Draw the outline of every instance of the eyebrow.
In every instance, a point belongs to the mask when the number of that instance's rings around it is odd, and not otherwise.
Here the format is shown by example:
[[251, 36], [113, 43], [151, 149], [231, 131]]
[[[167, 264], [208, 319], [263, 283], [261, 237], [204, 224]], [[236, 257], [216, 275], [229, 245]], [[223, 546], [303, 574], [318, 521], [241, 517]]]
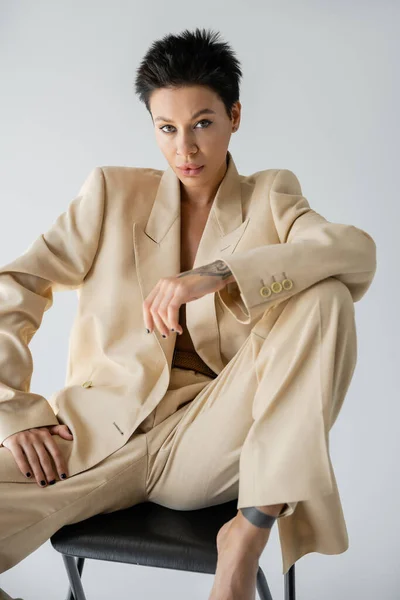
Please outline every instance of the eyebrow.
[[[193, 114], [191, 118], [193, 119], [197, 117], [202, 114], [216, 114], [216, 112], [208, 108], [205, 108]], [[172, 119], [170, 119], [160, 116], [159, 116], [154, 119], [154, 122], [162, 120], [163, 121], [172, 121]]]

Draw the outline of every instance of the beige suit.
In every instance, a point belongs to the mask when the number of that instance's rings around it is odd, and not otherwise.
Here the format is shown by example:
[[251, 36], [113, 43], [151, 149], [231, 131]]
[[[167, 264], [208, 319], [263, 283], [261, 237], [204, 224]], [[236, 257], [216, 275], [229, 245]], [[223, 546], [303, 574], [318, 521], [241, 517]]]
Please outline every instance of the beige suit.
[[[370, 235], [356, 226], [332, 223], [310, 208], [295, 175], [290, 170], [268, 169], [247, 176], [239, 175], [230, 152], [228, 169], [216, 195], [197, 252], [194, 268], [223, 258], [237, 282], [186, 305], [187, 326], [198, 354], [219, 376], [215, 378], [171, 366], [176, 334], [164, 339], [156, 329], [150, 336], [145, 331], [142, 302], [161, 278], [180, 273], [180, 186], [173, 170], [111, 166], [95, 167], [64, 214], [19, 257], [0, 269], [0, 443], [16, 431], [65, 422], [75, 436], [72, 443], [55, 436], [67, 458], [70, 478], [44, 490], [20, 473], [8, 448], [0, 448], [0, 515], [12, 501], [15, 519], [0, 518], [0, 573], [17, 563], [66, 523], [149, 499], [176, 508], [194, 508], [238, 498], [238, 507], [286, 502], [289, 506], [278, 520], [284, 571], [307, 552], [340, 553], [348, 548], [347, 532], [329, 453], [329, 432], [339, 412], [356, 364], [356, 338], [353, 303], [361, 299], [371, 285], [376, 269], [376, 246]], [[28, 345], [53, 300], [53, 292], [77, 289], [79, 305], [71, 333], [65, 386], [47, 399], [30, 391], [32, 359]], [[41, 506], [35, 511], [24, 510], [32, 499]], [[119, 487], [109, 485], [118, 475]]]

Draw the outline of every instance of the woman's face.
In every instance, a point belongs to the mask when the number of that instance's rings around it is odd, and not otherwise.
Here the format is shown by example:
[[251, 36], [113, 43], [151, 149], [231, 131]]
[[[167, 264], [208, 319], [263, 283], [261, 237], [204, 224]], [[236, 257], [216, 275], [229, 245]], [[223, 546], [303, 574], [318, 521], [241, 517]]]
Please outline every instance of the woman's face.
[[[157, 143], [170, 166], [185, 187], [204, 189], [212, 187], [218, 178], [226, 169], [226, 156], [233, 128], [239, 128], [241, 103], [237, 101], [233, 107], [232, 120], [228, 116], [223, 103], [214, 91], [204, 86], [189, 86], [178, 88], [162, 88], [154, 91], [151, 96], [150, 107]], [[188, 176], [179, 168], [185, 163], [193, 163], [204, 168], [194, 176]]]

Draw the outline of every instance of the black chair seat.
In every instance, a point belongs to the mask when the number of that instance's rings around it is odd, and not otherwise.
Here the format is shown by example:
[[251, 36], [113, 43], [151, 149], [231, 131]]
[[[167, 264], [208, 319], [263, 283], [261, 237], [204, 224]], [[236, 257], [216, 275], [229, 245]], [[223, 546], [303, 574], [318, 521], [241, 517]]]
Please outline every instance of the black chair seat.
[[[172, 510], [152, 502], [139, 503], [129, 508], [107, 513], [101, 513], [83, 521], [64, 526], [50, 537], [50, 541], [55, 550], [62, 554], [70, 585], [67, 600], [86, 600], [81, 579], [82, 569], [86, 558], [187, 571], [215, 574], [218, 556], [216, 542], [217, 534], [222, 525], [237, 514], [237, 499], [229, 502], [191, 511]], [[262, 600], [272, 600], [268, 585], [262, 569], [259, 567], [257, 575], [257, 590]], [[294, 564], [285, 576], [285, 600], [295, 600]]]
[[60, 553], [72, 556], [166, 568], [215, 574], [217, 557], [216, 538], [218, 531], [224, 523], [234, 517], [237, 512], [237, 500], [231, 502], [191, 511], [176, 511], [151, 502], [145, 502], [126, 509], [104, 514], [96, 515], [84, 521], [65, 526], [51, 536], [51, 544]]

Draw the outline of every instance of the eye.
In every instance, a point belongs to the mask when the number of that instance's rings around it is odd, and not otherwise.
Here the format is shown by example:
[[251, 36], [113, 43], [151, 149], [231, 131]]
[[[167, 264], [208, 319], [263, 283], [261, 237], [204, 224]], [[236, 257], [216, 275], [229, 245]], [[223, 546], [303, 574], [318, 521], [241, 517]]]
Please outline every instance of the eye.
[[204, 119], [200, 121], [199, 120], [198, 124], [201, 123], [205, 123], [203, 122], [207, 123], [207, 127], [203, 127], [200, 129], [206, 128], [212, 123], [211, 121], [207, 119]]
[[[204, 119], [200, 121], [196, 124], [203, 123], [207, 123], [207, 126], [205, 127], [201, 127], [201, 129], [205, 129], [206, 128], [212, 123], [211, 121], [207, 119]], [[159, 128], [161, 130], [165, 132], [163, 133], [171, 133], [171, 131], [165, 131], [164, 128], [167, 127], [174, 127], [170, 125], [165, 125]]]

